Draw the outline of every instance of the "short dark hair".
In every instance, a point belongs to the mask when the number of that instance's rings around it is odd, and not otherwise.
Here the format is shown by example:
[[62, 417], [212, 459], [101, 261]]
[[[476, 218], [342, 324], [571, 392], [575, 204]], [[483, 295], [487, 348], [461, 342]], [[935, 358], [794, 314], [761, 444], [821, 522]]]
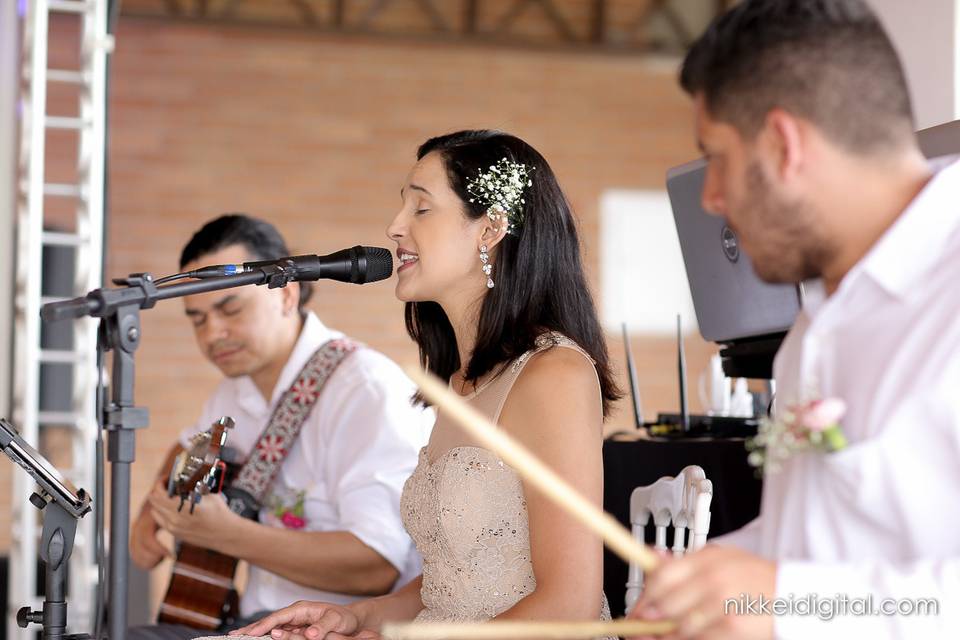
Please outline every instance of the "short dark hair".
[[[487, 291], [481, 307], [475, 347], [465, 373], [466, 380], [475, 381], [487, 373], [503, 367], [535, 346], [535, 339], [547, 330], [559, 332], [578, 343], [593, 359], [600, 382], [604, 414], [608, 415], [613, 402], [621, 396], [612, 375], [605, 341], [585, 276], [580, 255], [580, 245], [574, 216], [552, 170], [541, 154], [519, 138], [498, 131], [476, 130], [458, 132], [429, 139], [418, 149], [417, 159], [435, 151], [442, 159], [451, 187], [463, 202], [464, 215], [475, 220], [487, 215], [484, 204], [472, 201], [466, 183], [504, 157], [532, 168], [532, 185], [525, 190], [524, 218], [516, 233], [506, 234], [491, 259], [497, 277], [496, 287]], [[435, 302], [412, 302], [405, 305], [407, 333], [418, 343], [422, 365], [446, 381], [461, 367], [454, 331], [443, 309]]]
[[[196, 261], [201, 257], [230, 246], [239, 245], [244, 247], [253, 260], [271, 260], [292, 255], [284, 239], [277, 229], [267, 221], [240, 213], [229, 213], [209, 221], [194, 234], [184, 247], [181, 253], [179, 264], [181, 271], [186, 264]], [[300, 282], [300, 294], [298, 308], [302, 313], [312, 294], [312, 282]]]
[[819, 126], [834, 142], [852, 152], [865, 153], [896, 147], [912, 139], [914, 123], [909, 93], [903, 69], [892, 43], [875, 15], [863, 0], [745, 0], [716, 19], [690, 49], [683, 63], [679, 82], [690, 95], [702, 94], [710, 116], [734, 125], [745, 137], [752, 137], [762, 128], [767, 112], [778, 106]]

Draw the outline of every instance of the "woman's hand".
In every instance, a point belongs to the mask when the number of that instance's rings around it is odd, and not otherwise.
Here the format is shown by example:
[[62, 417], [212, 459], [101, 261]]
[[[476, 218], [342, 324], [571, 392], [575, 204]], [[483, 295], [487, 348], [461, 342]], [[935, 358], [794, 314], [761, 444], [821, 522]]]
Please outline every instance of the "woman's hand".
[[380, 636], [376, 630], [362, 628], [363, 621], [356, 611], [349, 607], [317, 602], [300, 601], [271, 614], [257, 622], [229, 633], [232, 636], [263, 636], [268, 634], [275, 640], [341, 640], [347, 638], [366, 640], [379, 640]]

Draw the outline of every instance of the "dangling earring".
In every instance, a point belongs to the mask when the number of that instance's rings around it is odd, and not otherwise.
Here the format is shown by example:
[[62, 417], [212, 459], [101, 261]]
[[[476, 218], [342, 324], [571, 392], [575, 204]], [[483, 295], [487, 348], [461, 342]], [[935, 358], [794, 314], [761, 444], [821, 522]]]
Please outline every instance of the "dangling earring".
[[489, 262], [488, 248], [485, 244], [480, 247], [480, 260], [482, 264], [482, 271], [488, 276], [487, 287], [491, 290], [495, 285], [491, 275], [492, 273], [492, 266]]

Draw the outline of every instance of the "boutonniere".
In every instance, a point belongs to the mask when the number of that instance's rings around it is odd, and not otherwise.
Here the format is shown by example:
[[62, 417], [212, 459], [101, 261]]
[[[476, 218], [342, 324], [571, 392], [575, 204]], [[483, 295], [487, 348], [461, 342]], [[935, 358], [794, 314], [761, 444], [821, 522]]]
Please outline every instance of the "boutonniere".
[[281, 523], [285, 528], [297, 530], [302, 529], [306, 526], [306, 521], [304, 515], [304, 508], [306, 491], [298, 491], [295, 495], [293, 504], [289, 505], [284, 501], [278, 497], [274, 496], [272, 516]]
[[805, 404], [788, 407], [777, 419], [766, 417], [761, 419], [756, 436], [747, 440], [748, 462], [763, 473], [776, 472], [787, 458], [801, 451], [818, 450], [826, 453], [838, 451], [846, 447], [847, 442], [839, 422], [847, 410], [845, 403], [840, 398], [828, 398], [811, 401]]

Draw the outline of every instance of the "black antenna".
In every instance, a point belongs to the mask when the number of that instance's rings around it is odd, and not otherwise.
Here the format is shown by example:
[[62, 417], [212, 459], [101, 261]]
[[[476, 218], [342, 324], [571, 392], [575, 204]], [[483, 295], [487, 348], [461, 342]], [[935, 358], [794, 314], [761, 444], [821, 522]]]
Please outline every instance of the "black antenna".
[[637, 373], [630, 343], [626, 323], [622, 323], [622, 331], [625, 350], [628, 375], [636, 429], [640, 429], [643, 425], [643, 416], [640, 398]]
[[682, 334], [681, 315], [677, 313], [677, 332], [678, 354], [678, 366], [681, 422], [683, 432], [689, 432], [690, 424], [687, 397], [685, 352]]

